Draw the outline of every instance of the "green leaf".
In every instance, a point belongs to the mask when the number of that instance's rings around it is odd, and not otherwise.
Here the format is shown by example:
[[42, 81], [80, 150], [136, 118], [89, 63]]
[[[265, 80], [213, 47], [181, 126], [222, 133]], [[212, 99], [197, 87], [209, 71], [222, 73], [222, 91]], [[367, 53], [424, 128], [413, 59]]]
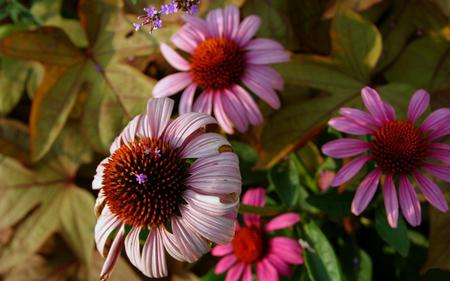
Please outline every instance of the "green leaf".
[[347, 281], [372, 281], [372, 262], [370, 256], [363, 250], [355, 245], [344, 245], [343, 254], [340, 260], [342, 264], [345, 276]]
[[311, 280], [316, 281], [339, 281], [343, 280], [339, 262], [331, 245], [326, 237], [315, 223], [312, 221], [305, 224], [303, 228], [305, 238], [313, 250], [306, 250], [303, 252], [305, 260], [306, 269]]
[[313, 206], [323, 211], [332, 217], [339, 218], [349, 216], [351, 215], [350, 206], [354, 195], [348, 192], [340, 193], [334, 189], [332, 189], [322, 194], [317, 194], [311, 195], [307, 198], [307, 202]]
[[292, 161], [285, 161], [275, 166], [270, 170], [268, 175], [270, 184], [274, 186], [275, 190], [282, 201], [287, 207], [291, 208], [297, 205], [299, 198], [299, 192], [301, 188], [299, 178], [299, 174]]
[[410, 242], [408, 237], [407, 228], [405, 223], [400, 216], [398, 220], [398, 225], [396, 229], [391, 228], [387, 221], [385, 210], [381, 207], [377, 208], [375, 216], [375, 228], [379, 236], [402, 256], [405, 257], [409, 254]]
[[242, 181], [242, 186], [256, 186], [265, 184], [266, 180], [266, 172], [262, 171], [254, 170], [254, 167], [258, 159], [258, 155], [256, 151], [249, 145], [242, 142], [234, 141], [230, 141], [234, 152], [238, 155], [239, 159], [239, 164], [241, 173]]
[[274, 216], [281, 213], [284, 209], [284, 207], [282, 206], [274, 206], [258, 207], [250, 205], [241, 204], [239, 207], [239, 213], [244, 214], [257, 214], [263, 216]]

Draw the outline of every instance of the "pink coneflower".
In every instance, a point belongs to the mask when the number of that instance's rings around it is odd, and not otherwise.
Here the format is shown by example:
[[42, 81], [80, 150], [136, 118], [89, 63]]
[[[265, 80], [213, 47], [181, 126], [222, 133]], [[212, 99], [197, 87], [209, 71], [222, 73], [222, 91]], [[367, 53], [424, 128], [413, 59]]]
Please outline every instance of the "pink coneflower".
[[[283, 89], [283, 78], [272, 68], [265, 65], [289, 61], [289, 55], [280, 44], [272, 40], [260, 38], [252, 39], [260, 25], [260, 18], [254, 15], [248, 16], [240, 24], [239, 19], [239, 9], [231, 4], [223, 10], [219, 9], [211, 11], [205, 20], [192, 16], [183, 17], [187, 24], [180, 29], [172, 38], [172, 42], [180, 49], [189, 55], [188, 61], [164, 43], [160, 46], [163, 55], [173, 67], [182, 72], [167, 76], [156, 84], [153, 91], [154, 97], [159, 97], [172, 95], [184, 89], [180, 102], [179, 113], [193, 111], [214, 114], [222, 128], [228, 133], [233, 133], [233, 125], [241, 132], [246, 131], [250, 125], [257, 125], [261, 123], [263, 118], [258, 106], [243, 85], [275, 109], [280, 108], [280, 101], [275, 90]], [[198, 88], [202, 91], [194, 102], [195, 93]]]
[[[270, 233], [273, 231], [286, 228], [292, 226], [300, 221], [300, 216], [295, 213], [286, 213], [276, 217], [267, 223], [263, 222], [259, 215], [249, 214], [243, 214], [244, 226], [238, 226], [233, 240], [230, 244], [224, 245], [219, 245], [213, 248], [212, 253], [213, 255], [222, 257], [215, 269], [215, 274], [220, 274], [228, 271], [226, 277], [226, 281], [236, 281], [240, 279], [247, 281], [253, 280], [252, 275], [252, 266], [256, 267], [256, 274], [259, 281], [275, 281], [279, 279], [279, 275], [287, 276], [291, 274], [291, 270], [289, 264], [303, 264], [302, 248], [296, 239], [281, 236], [277, 237], [270, 237]], [[262, 187], [247, 190], [243, 197], [243, 204], [261, 207], [265, 206], [265, 191]]]
[[358, 155], [360, 156], [343, 166], [334, 179], [332, 185], [337, 186], [346, 182], [358, 173], [366, 163], [372, 160], [375, 164], [375, 169], [368, 174], [358, 187], [352, 203], [352, 212], [358, 216], [367, 206], [373, 197], [382, 176], [384, 176], [383, 190], [388, 222], [394, 229], [397, 225], [398, 215], [398, 203], [396, 187], [394, 182], [399, 181], [399, 200], [402, 213], [411, 226], [418, 226], [421, 222], [421, 206], [410, 179], [414, 179], [428, 202], [442, 212], [448, 211], [448, 205], [443, 194], [437, 185], [423, 174], [426, 172], [444, 181], [450, 181], [450, 145], [434, 142], [450, 133], [450, 108], [444, 108], [433, 111], [420, 126], [414, 124], [428, 107], [430, 96], [425, 90], [418, 90], [411, 99], [406, 120], [398, 120], [392, 106], [381, 99], [377, 92], [368, 86], [362, 90], [362, 99], [369, 113], [353, 108], [341, 108], [340, 113], [344, 116], [331, 119], [329, 125], [342, 132], [355, 135], [369, 135], [369, 141], [349, 138], [332, 141], [324, 145], [322, 149], [325, 154], [337, 158], [345, 158]]
[[96, 204], [96, 212], [99, 216], [95, 229], [95, 238], [98, 250], [106, 259], [101, 274], [102, 281], [107, 279], [124, 245], [129, 260], [146, 275], [152, 277], [162, 277], [167, 275], [166, 252], [177, 260], [192, 262], [210, 250], [210, 242], [225, 244], [232, 240], [235, 229], [234, 219], [238, 206], [241, 182], [237, 156], [230, 151], [230, 145], [226, 139], [219, 134], [205, 132], [205, 126], [216, 123], [215, 119], [205, 113], [184, 113], [171, 122], [170, 118], [174, 103], [171, 99], [163, 98], [149, 100], [146, 114], [135, 117], [115, 140], [110, 149], [111, 155], [99, 164], [92, 188], [100, 191]]

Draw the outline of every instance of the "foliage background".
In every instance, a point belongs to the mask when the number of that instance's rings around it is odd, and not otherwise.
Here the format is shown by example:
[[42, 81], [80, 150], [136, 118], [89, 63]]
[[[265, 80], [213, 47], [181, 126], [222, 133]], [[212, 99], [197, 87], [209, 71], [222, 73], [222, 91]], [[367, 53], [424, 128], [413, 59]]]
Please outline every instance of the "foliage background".
[[[203, 0], [199, 15], [205, 15], [210, 10], [231, 3], [238, 5], [243, 15], [256, 14], [263, 18], [259, 36], [277, 39], [292, 53], [292, 62], [276, 66], [283, 76], [287, 85], [281, 94], [282, 108], [274, 112], [261, 102], [266, 122], [248, 133], [231, 136], [235, 151], [240, 155], [243, 187], [264, 186], [268, 188], [270, 206], [259, 211], [243, 206], [241, 211], [256, 211], [266, 216], [289, 210], [301, 212], [303, 221], [295, 230], [284, 234], [303, 239], [311, 246], [305, 252], [305, 266], [297, 267], [289, 280], [450, 280], [450, 213], [443, 214], [422, 203], [423, 224], [413, 229], [400, 220], [398, 229], [391, 230], [386, 221], [381, 193], [360, 217], [351, 216], [350, 204], [358, 179], [337, 190], [322, 189], [318, 184], [321, 174], [335, 172], [342, 164], [319, 154], [321, 144], [340, 135], [325, 126], [327, 121], [342, 106], [361, 106], [359, 91], [365, 84], [373, 86], [404, 115], [410, 97], [416, 88], [425, 88], [432, 94], [432, 108], [450, 107], [450, 0], [340, 0]], [[134, 32], [131, 23], [144, 6], [162, 1], [77, 0], [1, 0], [0, 5], [0, 179], [0, 280], [97, 280], [102, 260], [94, 249], [93, 230], [95, 219], [93, 208], [95, 195], [90, 186], [97, 165], [106, 154], [110, 144], [132, 116], [142, 112], [157, 80], [175, 71], [163, 59], [158, 50], [159, 42], [169, 42], [169, 38], [182, 24], [178, 16], [168, 16], [163, 28], [152, 33]], [[171, 280], [223, 280], [224, 276], [215, 276], [211, 271], [216, 261], [208, 255], [192, 266], [170, 262]], [[110, 280], [146, 280], [122, 258]], [[449, 185], [440, 184], [450, 200]]]

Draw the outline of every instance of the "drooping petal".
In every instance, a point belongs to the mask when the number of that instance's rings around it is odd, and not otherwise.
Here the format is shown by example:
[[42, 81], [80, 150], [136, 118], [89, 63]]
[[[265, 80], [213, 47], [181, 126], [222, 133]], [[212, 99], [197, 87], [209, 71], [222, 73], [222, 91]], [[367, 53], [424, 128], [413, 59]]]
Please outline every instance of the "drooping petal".
[[222, 9], [216, 9], [209, 12], [206, 19], [207, 25], [208, 30], [212, 37], [222, 37], [224, 29], [224, 22], [223, 13]]
[[191, 75], [187, 72], [179, 72], [165, 77], [157, 82], [153, 89], [153, 96], [157, 98], [163, 97], [170, 96], [180, 91], [188, 86], [192, 81]]
[[198, 97], [194, 103], [193, 107], [193, 111], [198, 112], [202, 112], [211, 115], [212, 111], [212, 108], [214, 100], [215, 94], [213, 91], [209, 90], [204, 90]]
[[218, 122], [223, 130], [228, 134], [233, 134], [233, 132], [234, 132], [232, 123], [228, 116], [227, 116], [223, 107], [222, 100], [219, 98], [215, 98], [214, 107], [214, 114], [217, 119]]
[[224, 94], [217, 97], [222, 99], [222, 104], [226, 114], [231, 120], [234, 124], [238, 131], [243, 132], [247, 131], [249, 123], [246, 117], [245, 110], [241, 103], [237, 98], [232, 91], [224, 89]]
[[353, 214], [358, 215], [362, 213], [366, 208], [372, 199], [377, 189], [381, 174], [381, 170], [377, 169], [368, 174], [357, 188], [355, 195], [353, 199], [351, 209]]
[[232, 146], [223, 136], [216, 133], [205, 133], [198, 136], [191, 141], [187, 143], [179, 153], [180, 157], [185, 158], [198, 158], [207, 157], [218, 154], [221, 147], [226, 146]]
[[278, 281], [279, 277], [277, 272], [273, 265], [271, 264], [266, 260], [261, 260], [263, 261], [259, 261], [256, 265], [256, 273], [259, 281]]
[[269, 85], [276, 90], [283, 90], [284, 86], [284, 81], [282, 77], [277, 71], [272, 68], [265, 65], [256, 65], [248, 64], [246, 69], [246, 73], [245, 75], [249, 77], [251, 80], [255, 81], [259, 81], [268, 80], [266, 81], [271, 84]]
[[340, 185], [348, 181], [349, 180], [358, 173], [361, 169], [371, 158], [370, 156], [362, 156], [357, 158], [356, 158], [351, 161], [343, 166], [338, 172], [332, 183], [332, 186], [335, 187]]
[[[153, 98], [148, 102], [147, 109], [147, 124], [149, 131], [149, 137], [154, 138], [160, 138], [166, 128], [168, 123], [169, 123], [173, 108], [174, 104], [174, 100], [167, 98]], [[146, 126], [143, 123], [142, 126]]]
[[108, 162], [108, 158], [106, 158], [100, 162], [96, 169], [96, 173], [94, 177], [94, 179], [92, 183], [92, 189], [97, 190], [101, 189], [103, 186], [102, 182], [103, 180], [104, 165]]
[[243, 106], [249, 121], [251, 125], [258, 125], [262, 123], [263, 119], [262, 114], [258, 106], [251, 96], [247, 93], [247, 91], [240, 86], [238, 85], [234, 85], [232, 89], [232, 90], [236, 97], [242, 104], [242, 106]]
[[417, 195], [412, 185], [408, 179], [406, 175], [401, 175], [400, 178], [399, 195], [400, 205], [403, 215], [410, 225], [415, 226], [419, 225], [421, 222], [421, 210], [420, 203], [417, 197]]
[[344, 107], [339, 110], [339, 113], [346, 117], [347, 117], [365, 127], [371, 128], [376, 126], [376, 123], [373, 117], [368, 113], [359, 109], [351, 108]]
[[369, 135], [373, 133], [374, 132], [371, 128], [361, 124], [361, 122], [358, 122], [353, 119], [346, 117], [336, 117], [329, 120], [328, 124], [332, 127], [341, 132], [342, 132], [355, 135]]
[[442, 127], [443, 125], [447, 123], [448, 125], [448, 120], [450, 120], [450, 108], [442, 108], [436, 110], [432, 112], [428, 116], [424, 121], [420, 127], [420, 129], [424, 132], [432, 131]]
[[433, 182], [430, 179], [418, 172], [413, 173], [415, 179], [419, 186], [423, 194], [429, 203], [442, 212], [447, 212], [449, 208], [444, 195], [440, 188]]
[[188, 262], [194, 262], [204, 254], [209, 251], [209, 245], [208, 241], [199, 235], [187, 225], [182, 217], [172, 217], [172, 229], [180, 251], [184, 257]]
[[383, 186], [384, 201], [387, 217], [388, 222], [389, 224], [392, 228], [396, 228], [397, 227], [398, 217], [398, 201], [397, 194], [395, 186], [393, 182], [393, 176], [391, 175], [387, 175]]
[[231, 244], [227, 244], [225, 245], [218, 245], [213, 248], [211, 252], [212, 255], [215, 256], [224, 256], [229, 254], [233, 252], [233, 248]]
[[364, 103], [366, 107], [372, 115], [374, 119], [377, 123], [377, 125], [381, 125], [386, 122], [389, 121], [388, 116], [384, 103], [378, 93], [373, 89], [369, 87], [364, 87], [361, 92], [362, 98]]
[[442, 143], [433, 143], [435, 144], [430, 144], [428, 148], [428, 156], [443, 162], [447, 164], [450, 164], [450, 145]]
[[415, 92], [415, 93], [411, 99], [409, 104], [407, 118], [409, 122], [414, 123], [416, 122], [419, 117], [423, 114], [429, 105], [430, 100], [430, 96], [429, 95], [425, 90], [421, 89], [420, 89]]
[[252, 276], [251, 265], [247, 265], [244, 270], [243, 277], [242, 276], [242, 281], [252, 281]]
[[229, 255], [228, 255], [220, 259], [215, 268], [214, 272], [217, 274], [221, 274], [228, 270], [230, 267], [236, 263], [237, 259], [233, 254]]
[[445, 166], [436, 164], [426, 163], [424, 165], [423, 163], [423, 168], [429, 173], [434, 176], [444, 181], [449, 182], [450, 182], [450, 167]]
[[241, 262], [235, 264], [227, 273], [225, 280], [226, 281], [238, 281], [242, 274], [245, 268], [245, 264]]
[[161, 43], [160, 48], [161, 52], [165, 59], [176, 69], [180, 71], [188, 71], [190, 68], [190, 63], [165, 43]]
[[281, 63], [290, 61], [290, 58], [289, 53], [283, 50], [252, 50], [245, 54], [246, 62], [247, 62], [251, 64], [260, 65]]
[[211, 195], [207, 195], [201, 194], [191, 190], [186, 190], [183, 197], [193, 208], [202, 213], [207, 214], [213, 216], [225, 216], [237, 210], [239, 202], [240, 201], [236, 200], [229, 202], [222, 202], [220, 197]]
[[193, 104], [195, 92], [197, 88], [196, 84], [194, 83], [193, 83], [187, 87], [186, 88], [183, 92], [180, 99], [179, 108], [179, 113], [181, 114], [189, 112], [191, 112]]
[[97, 221], [95, 228], [95, 240], [97, 249], [102, 256], [106, 255], [105, 254], [105, 246], [108, 239], [112, 232], [121, 226], [122, 222], [112, 213], [107, 205], [103, 209], [101, 214]]
[[121, 227], [115, 237], [112, 244], [108, 254], [102, 268], [100, 275], [100, 279], [103, 280], [107, 280], [113, 269], [117, 261], [120, 256], [121, 251], [123, 247], [124, 239], [123, 240], [124, 234], [124, 227]]
[[142, 270], [142, 262], [140, 250], [140, 240], [139, 236], [142, 228], [140, 227], [133, 227], [129, 233], [127, 235], [125, 239], [125, 247], [126, 253], [130, 261], [133, 265], [141, 270]]
[[302, 264], [304, 261], [302, 255], [302, 249], [299, 243], [296, 239], [285, 237], [274, 237], [269, 242], [270, 247], [269, 251], [274, 254], [275, 254], [284, 261], [290, 264]]
[[173, 234], [167, 231], [165, 227], [161, 227], [161, 233], [164, 246], [167, 252], [175, 259], [182, 262], [186, 261], [185, 257], [182, 254], [180, 250], [176, 240]]
[[254, 15], [251, 15], [247, 17], [240, 23], [238, 32], [236, 38], [236, 39], [240, 46], [244, 46], [256, 33], [260, 27], [261, 21], [259, 17]]
[[241, 78], [244, 83], [252, 92], [263, 100], [272, 107], [272, 108], [277, 109], [280, 107], [281, 103], [279, 98], [277, 94], [272, 88], [269, 83], [263, 80], [258, 82], [259, 81], [255, 81], [252, 79], [248, 75]]
[[370, 146], [368, 142], [357, 139], [349, 139], [343, 138], [345, 139], [340, 139], [331, 141], [325, 144], [322, 148], [323, 153], [331, 157], [336, 158], [345, 158], [357, 155], [369, 150]]
[[164, 245], [162, 240], [162, 236], [159, 228], [153, 228], [150, 232], [144, 244], [142, 251], [142, 258], [141, 267], [140, 267], [144, 274], [152, 278], [161, 278], [167, 276], [168, 272], [165, 255]]
[[268, 232], [286, 228], [290, 227], [294, 225], [300, 221], [300, 215], [296, 213], [286, 213], [278, 216], [272, 219], [269, 223], [265, 225], [265, 231]]
[[225, 37], [228, 38], [234, 39], [237, 34], [239, 26], [239, 15], [240, 17], [239, 9], [234, 5], [229, 5], [227, 6], [226, 6], [223, 13], [224, 13], [224, 30], [223, 32]]

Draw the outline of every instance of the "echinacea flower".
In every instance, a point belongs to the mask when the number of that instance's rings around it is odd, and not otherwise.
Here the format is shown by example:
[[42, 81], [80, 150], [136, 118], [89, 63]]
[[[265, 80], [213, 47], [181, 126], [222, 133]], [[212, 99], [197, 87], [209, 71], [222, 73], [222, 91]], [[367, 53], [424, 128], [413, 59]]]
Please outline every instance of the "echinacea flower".
[[[448, 211], [448, 205], [442, 192], [436, 184], [425, 175], [425, 172], [439, 179], [450, 182], [450, 145], [435, 142], [450, 133], [450, 108], [444, 108], [433, 111], [423, 122], [420, 126], [415, 124], [428, 107], [430, 98], [428, 93], [424, 90], [418, 90], [411, 99], [409, 106], [406, 120], [397, 119], [393, 107], [381, 99], [378, 93], [370, 87], [364, 87], [362, 91], [362, 99], [369, 113], [353, 108], [341, 108], [340, 113], [344, 116], [331, 119], [329, 125], [342, 132], [354, 135], [369, 135], [369, 141], [351, 138], [346, 138], [332, 141], [324, 145], [322, 150], [326, 155], [336, 158], [344, 158], [361, 155], [343, 166], [333, 181], [332, 186], [338, 186], [348, 181], [360, 171], [365, 164], [371, 161], [375, 163], [375, 168], [366, 176], [357, 189], [352, 205], [352, 212], [358, 216], [368, 205], [376, 192], [380, 179], [384, 178], [382, 190], [389, 224], [393, 228], [397, 227], [398, 213], [398, 200], [403, 215], [412, 227], [421, 224], [421, 206], [410, 179], [414, 179], [425, 198], [429, 203], [442, 212]], [[398, 198], [395, 182], [398, 182]]]
[[92, 186], [96, 190], [100, 190], [96, 205], [96, 212], [99, 216], [95, 229], [95, 238], [98, 251], [106, 258], [101, 274], [102, 281], [107, 279], [124, 246], [131, 263], [149, 277], [162, 277], [167, 275], [166, 252], [177, 260], [193, 262], [210, 250], [210, 242], [222, 244], [228, 243], [232, 240], [235, 229], [234, 219], [238, 206], [241, 182], [237, 156], [230, 151], [230, 145], [224, 137], [216, 133], [205, 132], [205, 127], [216, 123], [215, 118], [203, 113], [186, 113], [171, 121], [170, 118], [174, 103], [171, 99], [163, 98], [149, 100], [146, 114], [136, 116], [124, 129], [111, 146], [110, 155], [99, 164]]
[[[266, 65], [289, 61], [289, 55], [280, 44], [270, 39], [261, 38], [253, 39], [260, 25], [260, 18], [254, 15], [249, 15], [241, 23], [239, 19], [240, 13], [236, 6], [231, 5], [223, 9], [217, 9], [210, 12], [205, 20], [189, 15], [183, 17], [187, 24], [182, 27], [172, 38], [172, 42], [190, 58], [186, 59], [165, 44], [161, 44], [161, 51], [163, 55], [172, 66], [181, 72], [170, 75], [159, 81], [153, 89], [153, 96], [159, 97], [172, 95], [184, 89], [179, 106], [179, 113], [193, 111], [214, 114], [224, 131], [230, 134], [234, 132], [233, 125], [241, 132], [246, 131], [250, 125], [257, 125], [261, 123], [263, 118], [259, 108], [248, 91], [249, 90], [267, 103], [273, 108], [277, 109], [281, 106], [276, 90], [283, 90], [283, 78], [272, 68]], [[195, 100], [197, 89], [201, 91]]]
[[[226, 277], [225, 281], [236, 281], [240, 279], [244, 281], [252, 281], [252, 266], [255, 267], [257, 276], [259, 281], [274, 281], [279, 280], [279, 275], [286, 276], [291, 274], [290, 264], [302, 264], [303, 260], [302, 253], [303, 249], [297, 240], [292, 238], [281, 236], [271, 237], [271, 232], [277, 230], [287, 228], [294, 225], [300, 221], [300, 216], [295, 213], [285, 213], [274, 218], [266, 223], [261, 219], [259, 215], [251, 214], [243, 214], [244, 226], [237, 226], [236, 234], [232, 242], [226, 245], [219, 245], [213, 248], [212, 254], [216, 256], [222, 257], [216, 266], [215, 273], [220, 274], [228, 271]], [[264, 207], [266, 199], [264, 188], [254, 188], [247, 191], [243, 197], [243, 204], [261, 207]]]

